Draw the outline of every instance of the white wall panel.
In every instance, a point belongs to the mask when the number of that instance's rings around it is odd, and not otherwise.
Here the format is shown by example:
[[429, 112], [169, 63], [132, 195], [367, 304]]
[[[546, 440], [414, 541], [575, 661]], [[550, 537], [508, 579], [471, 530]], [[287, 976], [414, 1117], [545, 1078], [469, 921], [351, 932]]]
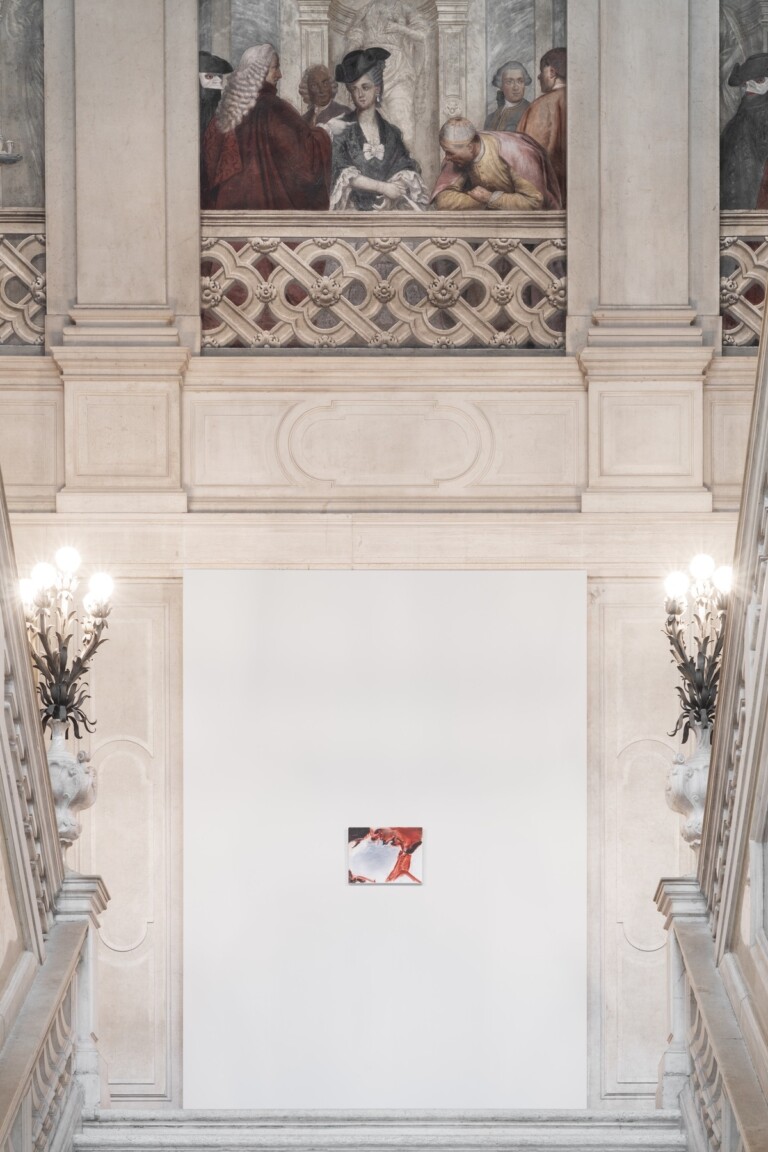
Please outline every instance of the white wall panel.
[[[185, 1107], [578, 1107], [586, 1104], [586, 586], [583, 572], [206, 572], [185, 573]], [[347, 885], [346, 828], [368, 823], [424, 826], [424, 885], [410, 890]], [[221, 626], [221, 608], [237, 629]]]

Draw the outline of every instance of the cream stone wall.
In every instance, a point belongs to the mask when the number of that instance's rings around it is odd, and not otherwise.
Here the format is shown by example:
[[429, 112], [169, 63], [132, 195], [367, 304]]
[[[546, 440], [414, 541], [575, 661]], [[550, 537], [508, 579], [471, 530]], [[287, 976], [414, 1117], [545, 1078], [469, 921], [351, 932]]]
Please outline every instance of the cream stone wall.
[[144, 1107], [180, 1104], [181, 780], [181, 578], [185, 567], [287, 567], [584, 569], [589, 580], [589, 952], [590, 1102], [653, 1108], [658, 1063], [666, 1043], [664, 937], [652, 900], [657, 880], [693, 868], [664, 800], [664, 772], [674, 749], [675, 681], [664, 642], [661, 579], [701, 549], [727, 562], [732, 552], [754, 381], [754, 358], [718, 356], [717, 0], [643, 4], [585, 0], [569, 4], [569, 310], [566, 355], [199, 356], [195, 5], [185, 0], [147, 0], [120, 9], [118, 35], [112, 35], [111, 5], [66, 0], [46, 7], [48, 315], [45, 356], [0, 356], [0, 455], [21, 566], [49, 556], [60, 543], [77, 543], [90, 569], [109, 568], [120, 588], [109, 636], [90, 676], [98, 731], [88, 741], [102, 789], [72, 863], [102, 873], [113, 897], [100, 934], [101, 1032], [114, 1101]]
[[181, 722], [181, 574], [186, 567], [278, 567], [587, 569], [589, 580], [589, 813], [591, 1101], [595, 1106], [632, 1103], [652, 1107], [657, 1065], [666, 1040], [664, 932], [649, 895], [658, 876], [689, 872], [693, 864], [678, 834], [678, 820], [664, 804], [664, 776], [676, 741], [667, 737], [675, 718], [674, 669], [669, 665], [663, 636], [660, 579], [666, 568], [703, 547], [722, 557], [731, 552], [735, 522], [732, 514], [642, 515], [362, 512], [327, 515], [270, 513], [159, 515], [17, 514], [14, 519], [17, 548], [22, 565], [74, 538], [94, 567], [106, 566], [119, 580], [119, 602], [91, 678], [98, 729], [89, 742], [100, 779], [100, 802], [83, 817], [86, 828], [74, 865], [101, 871], [113, 897], [103, 923], [100, 952], [101, 1030], [115, 1100], [146, 1105], [179, 1099], [181, 841], [179, 805], [182, 775]]

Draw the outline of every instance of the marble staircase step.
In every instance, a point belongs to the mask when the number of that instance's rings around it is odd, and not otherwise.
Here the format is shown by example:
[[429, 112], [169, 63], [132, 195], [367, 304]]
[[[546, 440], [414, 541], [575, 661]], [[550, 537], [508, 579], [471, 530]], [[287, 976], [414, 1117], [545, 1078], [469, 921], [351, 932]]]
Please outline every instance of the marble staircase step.
[[670, 1111], [642, 1112], [550, 1111], [311, 1111], [104, 1111], [95, 1119], [84, 1122], [82, 1132], [75, 1137], [74, 1152], [195, 1152], [209, 1149], [214, 1152], [389, 1152], [393, 1149], [427, 1152], [437, 1148], [451, 1152], [532, 1152], [557, 1150], [580, 1152], [685, 1152], [687, 1145], [679, 1113]]

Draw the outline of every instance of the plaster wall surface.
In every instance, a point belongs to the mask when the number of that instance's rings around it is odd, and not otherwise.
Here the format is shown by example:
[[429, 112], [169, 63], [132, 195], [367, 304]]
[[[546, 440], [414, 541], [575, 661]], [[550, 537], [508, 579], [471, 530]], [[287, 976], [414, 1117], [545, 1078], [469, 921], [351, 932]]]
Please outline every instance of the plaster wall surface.
[[[184, 575], [185, 711], [184, 1100], [190, 1108], [586, 1107], [586, 580], [580, 572], [384, 571], [192, 571]], [[366, 822], [423, 827], [423, 884], [386, 887], [347, 883], [346, 829]], [[218, 626], [217, 605], [239, 605], [242, 624], [237, 644]], [[212, 935], [209, 913], [226, 892], [226, 904], [248, 908], [248, 916], [223, 918]], [[543, 1002], [558, 1024], [560, 1041], [553, 1051], [539, 1015]], [[228, 980], [211, 982], [211, 972], [225, 970]], [[227, 788], [215, 786], [226, 765]]]

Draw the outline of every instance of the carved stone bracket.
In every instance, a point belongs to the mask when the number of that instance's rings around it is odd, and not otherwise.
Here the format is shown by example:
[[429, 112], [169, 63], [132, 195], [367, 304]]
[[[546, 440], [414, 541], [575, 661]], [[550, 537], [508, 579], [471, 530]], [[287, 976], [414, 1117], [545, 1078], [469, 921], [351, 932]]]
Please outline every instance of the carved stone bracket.
[[71, 846], [80, 835], [82, 830], [78, 814], [93, 805], [96, 799], [96, 776], [88, 754], [84, 752], [74, 753], [65, 743], [65, 722], [54, 721], [51, 741], [48, 751], [48, 763], [56, 811], [59, 838], [63, 850]]
[[700, 725], [694, 725], [695, 747], [693, 753], [688, 757], [681, 753], [675, 754], [669, 773], [666, 789], [666, 797], [669, 808], [685, 817], [681, 832], [684, 841], [696, 850], [700, 848], [711, 752], [709, 728], [702, 730]]

